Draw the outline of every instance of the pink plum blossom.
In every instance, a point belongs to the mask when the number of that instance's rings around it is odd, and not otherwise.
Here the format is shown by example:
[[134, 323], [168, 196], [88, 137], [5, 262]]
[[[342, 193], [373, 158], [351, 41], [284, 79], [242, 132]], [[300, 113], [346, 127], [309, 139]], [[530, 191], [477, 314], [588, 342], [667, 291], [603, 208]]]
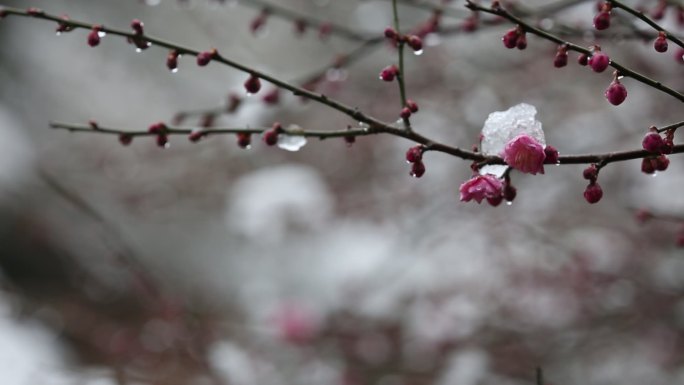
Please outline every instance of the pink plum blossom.
[[525, 134], [521, 134], [512, 139], [506, 144], [503, 155], [504, 161], [510, 166], [524, 173], [532, 173], [530, 174], [544, 173], [543, 167], [546, 155], [545, 156], [544, 146], [535, 139]]
[[502, 194], [503, 185], [500, 179], [495, 176], [490, 174], [484, 175], [477, 175], [465, 182], [460, 187], [460, 200], [466, 202], [475, 199], [479, 204], [484, 199], [495, 199], [501, 196]]

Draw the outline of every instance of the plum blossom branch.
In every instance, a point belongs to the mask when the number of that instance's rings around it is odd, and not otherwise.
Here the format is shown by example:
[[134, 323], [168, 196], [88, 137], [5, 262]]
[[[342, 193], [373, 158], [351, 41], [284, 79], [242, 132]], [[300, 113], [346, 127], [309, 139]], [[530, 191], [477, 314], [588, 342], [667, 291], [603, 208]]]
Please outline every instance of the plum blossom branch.
[[[499, 5], [491, 7], [482, 6], [470, 0], [466, 0], [466, 7], [475, 11], [480, 11], [502, 17], [517, 25], [523, 30], [564, 47], [568, 51], [573, 51], [590, 56], [594, 53], [591, 50], [569, 42], [565, 41], [557, 36], [533, 26], [509, 12]], [[684, 94], [677, 91], [661, 83], [633, 70], [628, 68], [613, 60], [609, 60], [609, 65], [617, 70], [621, 76], [630, 77], [653, 88], [670, 95], [684, 103]]]
[[623, 10], [641, 20], [657, 31], [664, 33], [666, 38], [684, 49], [684, 42], [675, 35], [669, 31], [664, 28], [642, 12], [635, 9], [617, 0], [607, 0], [614, 8], [618, 8]]

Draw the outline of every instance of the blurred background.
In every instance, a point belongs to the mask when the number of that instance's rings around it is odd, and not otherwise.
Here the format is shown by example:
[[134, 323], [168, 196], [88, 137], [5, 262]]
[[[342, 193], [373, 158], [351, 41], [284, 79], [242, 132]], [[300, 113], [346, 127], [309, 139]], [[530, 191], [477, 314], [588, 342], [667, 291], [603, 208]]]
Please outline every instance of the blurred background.
[[[600, 172], [604, 199], [594, 206], [584, 202], [583, 166], [546, 167], [546, 175], [511, 174], [519, 193], [513, 204], [496, 207], [459, 202], [458, 187], [471, 173], [468, 163], [444, 154], [426, 153], [426, 176], [412, 179], [403, 155], [412, 143], [390, 136], [364, 136], [348, 147], [342, 139], [312, 140], [296, 153], [266, 146], [255, 136], [251, 150], [239, 149], [233, 136], [212, 136], [198, 143], [172, 136], [169, 149], [159, 149], [152, 138], [138, 138], [125, 147], [113, 136], [51, 130], [49, 121], [84, 123], [93, 118], [103, 126], [140, 130], [159, 120], [193, 126], [264, 127], [277, 121], [319, 131], [359, 126], [344, 115], [283, 92], [275, 106], [261, 100], [272, 87], [266, 83], [261, 93], [247, 98], [242, 87], [246, 75], [215, 63], [199, 68], [193, 58], [180, 58], [177, 74], [165, 69], [166, 51], [153, 46], [139, 54], [123, 39], [107, 35], [96, 49], [87, 46], [85, 29], [55, 36], [55, 23], [12, 16], [0, 21], [0, 383], [9, 385], [96, 384], [262, 384], [423, 385], [532, 384], [539, 366], [551, 384], [684, 384], [684, 255], [676, 243], [681, 222], [656, 220], [640, 224], [633, 216], [638, 207], [673, 218], [684, 214], [684, 162], [672, 155], [669, 170], [654, 177], [640, 172], [640, 160], [611, 164]], [[536, 106], [548, 141], [563, 154], [598, 153], [639, 148], [647, 128], [681, 121], [679, 101], [625, 78], [629, 98], [615, 108], [602, 95], [613, 77], [577, 65], [575, 54], [566, 68], [554, 69], [555, 45], [530, 36], [526, 51], [504, 49], [500, 38], [511, 25], [484, 25], [472, 34], [461, 32], [468, 13], [458, 0], [446, 4], [437, 32], [426, 35], [423, 55], [406, 54], [408, 95], [421, 105], [412, 122], [416, 131], [448, 144], [471, 148], [489, 114], [525, 102]], [[292, 21], [273, 13], [255, 34], [249, 26], [261, 11], [260, 1], [152, 0], [4, 0], [7, 7], [40, 7], [50, 13], [126, 30], [134, 17], [143, 20], [148, 34], [201, 50], [216, 48], [226, 57], [289, 81], [317, 78], [316, 89], [387, 122], [396, 120], [400, 103], [396, 85], [377, 80], [380, 69], [397, 61], [395, 49], [382, 42], [371, 45], [343, 68], [331, 67], [340, 54], [352, 53], [363, 43], [337, 35], [323, 36], [313, 25], [300, 37]], [[663, 54], [653, 52], [652, 40], [633, 37], [652, 33], [623, 12], [614, 11], [613, 27], [598, 36], [591, 27], [597, 1], [558, 1], [574, 5], [529, 20], [587, 47], [597, 41], [611, 57], [678, 90], [684, 87], [674, 48]], [[391, 1], [272, 0], [271, 4], [375, 38], [392, 22]], [[433, 19], [433, 1], [402, 1], [400, 16], [403, 30], [418, 31]], [[660, 22], [681, 32], [673, 4]], [[519, 1], [519, 9], [534, 11], [555, 1]], [[223, 114], [231, 92], [243, 99], [239, 110]], [[658, 1], [627, 2], [654, 10]]]

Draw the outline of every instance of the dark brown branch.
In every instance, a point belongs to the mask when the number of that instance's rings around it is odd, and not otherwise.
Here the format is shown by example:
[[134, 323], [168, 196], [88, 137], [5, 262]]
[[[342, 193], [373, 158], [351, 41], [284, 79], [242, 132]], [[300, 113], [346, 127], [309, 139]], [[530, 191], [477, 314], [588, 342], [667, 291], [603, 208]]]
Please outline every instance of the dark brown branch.
[[607, 0], [614, 8], [618, 8], [623, 10], [631, 14], [644, 22], [657, 31], [665, 33], [666, 38], [684, 49], [684, 42], [672, 33], [661, 26], [652, 19], [647, 16], [642, 12], [635, 9], [617, 0]]

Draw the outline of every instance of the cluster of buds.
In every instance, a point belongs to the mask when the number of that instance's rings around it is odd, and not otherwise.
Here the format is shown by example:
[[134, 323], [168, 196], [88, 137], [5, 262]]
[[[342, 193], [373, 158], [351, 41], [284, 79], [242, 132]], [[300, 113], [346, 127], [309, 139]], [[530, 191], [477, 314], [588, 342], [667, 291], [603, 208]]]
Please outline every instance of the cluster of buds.
[[406, 153], [406, 160], [411, 166], [410, 175], [416, 178], [419, 178], [423, 176], [426, 170], [425, 166], [422, 160], [423, 154], [426, 148], [422, 145], [416, 145], [416, 146], [409, 148]]
[[583, 194], [585, 199], [588, 203], [593, 204], [599, 202], [603, 196], [603, 192], [601, 187], [597, 182], [599, 172], [599, 168], [594, 164], [593, 163], [583, 171], [583, 177], [589, 181], [589, 183], [585, 190]]
[[402, 44], [406, 44], [414, 50], [414, 52], [418, 53], [422, 52], [423, 48], [423, 44], [421, 36], [416, 35], [403, 35], [398, 33], [395, 29], [391, 27], [387, 27], [384, 32], [384, 36], [392, 41], [395, 45]]
[[664, 138], [658, 133], [655, 127], [651, 127], [649, 132], [644, 137], [642, 141], [642, 146], [644, 150], [654, 154], [654, 156], [645, 157], [642, 161], [641, 170], [647, 174], [654, 174], [658, 171], [665, 171], [669, 166], [670, 161], [666, 155], [672, 153], [673, 147], [674, 130], [669, 130]]
[[408, 99], [405, 106], [404, 106], [400, 112], [400, 117], [405, 120], [410, 118], [411, 115], [418, 112], [419, 108], [416, 102], [410, 99]]
[[527, 45], [526, 33], [522, 27], [519, 25], [514, 28], [507, 31], [502, 38], [502, 41], [505, 47], [509, 49], [517, 48], [521, 50], [526, 49]]
[[612, 104], [616, 106], [621, 104], [626, 99], [627, 95], [627, 91], [625, 87], [619, 80], [619, 75], [616, 70], [612, 81], [606, 90], [604, 94], [607, 100]]
[[282, 126], [279, 122], [275, 122], [272, 127], [272, 128], [263, 132], [262, 137], [263, 141], [269, 146], [273, 146], [277, 144], [279, 135], [283, 132]]
[[153, 124], [148, 128], [148, 132], [152, 134], [156, 135], [156, 143], [158, 147], [164, 148], [168, 148], [168, 129], [164, 122], [159, 122], [154, 124]]
[[128, 37], [127, 40], [129, 44], [134, 44], [139, 52], [146, 49], [150, 47], [151, 44], [146, 40], [144, 38], [143, 22], [138, 19], [134, 19], [131, 23], [131, 27], [134, 31], [134, 37]]

